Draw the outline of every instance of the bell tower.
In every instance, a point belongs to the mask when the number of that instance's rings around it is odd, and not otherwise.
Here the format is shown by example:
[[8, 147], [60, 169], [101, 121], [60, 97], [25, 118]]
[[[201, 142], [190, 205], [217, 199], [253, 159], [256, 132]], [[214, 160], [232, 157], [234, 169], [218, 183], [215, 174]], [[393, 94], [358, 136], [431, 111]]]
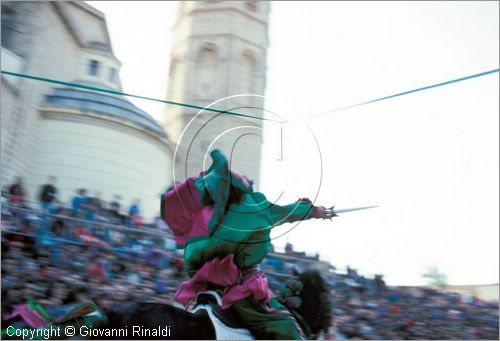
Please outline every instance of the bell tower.
[[[186, 177], [198, 174], [204, 167], [204, 161], [211, 149], [218, 148], [229, 158], [232, 169], [246, 175], [258, 185], [259, 179], [262, 136], [262, 122], [264, 101], [262, 97], [265, 91], [266, 59], [268, 40], [268, 22], [270, 3], [252, 0], [244, 1], [210, 1], [179, 1], [177, 17], [172, 30], [173, 41], [171, 50], [170, 73], [167, 94], [167, 100], [200, 106], [242, 114], [238, 115], [205, 111], [199, 109], [173, 105], [167, 105], [165, 113], [164, 126], [169, 135], [178, 145], [175, 162], [175, 180], [182, 180]], [[207, 168], [210, 164], [209, 157], [205, 162]]]

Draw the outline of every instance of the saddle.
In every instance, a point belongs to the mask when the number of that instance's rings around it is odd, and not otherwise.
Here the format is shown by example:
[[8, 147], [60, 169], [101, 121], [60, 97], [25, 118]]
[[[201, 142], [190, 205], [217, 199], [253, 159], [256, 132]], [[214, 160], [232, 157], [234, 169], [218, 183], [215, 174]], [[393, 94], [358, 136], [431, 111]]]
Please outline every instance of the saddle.
[[245, 325], [243, 321], [241, 321], [231, 307], [224, 310], [222, 308], [222, 299], [216, 291], [210, 290], [199, 292], [196, 297], [196, 302], [194, 306], [191, 310], [191, 313], [198, 315], [207, 314], [215, 330], [215, 335], [217, 340], [254, 340], [255, 338]]

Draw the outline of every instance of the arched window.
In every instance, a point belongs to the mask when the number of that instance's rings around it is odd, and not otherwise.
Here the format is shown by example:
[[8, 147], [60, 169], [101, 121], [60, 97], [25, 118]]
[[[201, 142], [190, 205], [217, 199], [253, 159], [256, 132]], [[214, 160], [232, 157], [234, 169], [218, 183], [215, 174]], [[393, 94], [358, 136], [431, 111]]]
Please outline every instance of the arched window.
[[[247, 52], [242, 55], [240, 64], [239, 81], [239, 94], [254, 94], [256, 90], [255, 84], [256, 68], [256, 61], [254, 57], [251, 53]], [[245, 102], [248, 104], [252, 103], [249, 96]]]
[[196, 73], [197, 80], [196, 84], [198, 85], [197, 93], [200, 98], [205, 99], [213, 100], [217, 93], [217, 68], [218, 64], [217, 59], [217, 53], [215, 45], [211, 44], [206, 44], [208, 45], [203, 46], [199, 52], [197, 60], [197, 75]]
[[96, 60], [90, 60], [88, 66], [88, 74], [93, 76], [97, 76], [99, 72], [99, 62]]
[[109, 81], [114, 83], [115, 81], [116, 83], [117, 73], [115, 68], [114, 68], [110, 68], [109, 71]]

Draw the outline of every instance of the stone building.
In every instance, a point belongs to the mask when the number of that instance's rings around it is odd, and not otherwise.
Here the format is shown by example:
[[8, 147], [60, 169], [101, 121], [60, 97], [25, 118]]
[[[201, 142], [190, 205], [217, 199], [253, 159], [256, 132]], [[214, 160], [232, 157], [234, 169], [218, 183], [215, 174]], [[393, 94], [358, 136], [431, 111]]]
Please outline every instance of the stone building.
[[[145, 217], [150, 218], [158, 215], [159, 196], [171, 182], [171, 163], [173, 146], [163, 129], [146, 113], [135, 106], [124, 97], [100, 91], [95, 91], [12, 76], [2, 75], [1, 122], [1, 156], [2, 188], [7, 187], [17, 175], [22, 177], [30, 199], [36, 199], [40, 186], [47, 181], [48, 176], [55, 176], [60, 193], [59, 198], [62, 202], [68, 202], [77, 188], [86, 188], [90, 196], [99, 196], [102, 200], [110, 201], [117, 195], [121, 196], [123, 206], [128, 205], [136, 198], [140, 199]], [[2, 70], [76, 83], [86, 86], [114, 91], [121, 91], [119, 74], [120, 62], [113, 53], [104, 15], [99, 11], [83, 2], [2, 2]]]
[[210, 165], [210, 160], [206, 160], [209, 149], [220, 148], [231, 160], [231, 167], [245, 174], [258, 185], [259, 179], [262, 136], [262, 110], [266, 79], [266, 58], [268, 43], [268, 22], [270, 3], [262, 1], [184, 1], [179, 3], [177, 18], [172, 30], [173, 36], [167, 99], [178, 102], [193, 104], [197, 106], [230, 111], [248, 116], [240, 116], [204, 111], [197, 115], [201, 110], [173, 105], [167, 106], [164, 126], [171, 137], [179, 143], [175, 159], [175, 166], [176, 179], [181, 180], [188, 176], [197, 174], [201, 169]]
[[449, 285], [444, 288], [444, 290], [461, 294], [473, 296], [485, 301], [494, 302], [499, 302], [499, 295], [500, 291], [498, 282], [497, 284], [475, 285]]

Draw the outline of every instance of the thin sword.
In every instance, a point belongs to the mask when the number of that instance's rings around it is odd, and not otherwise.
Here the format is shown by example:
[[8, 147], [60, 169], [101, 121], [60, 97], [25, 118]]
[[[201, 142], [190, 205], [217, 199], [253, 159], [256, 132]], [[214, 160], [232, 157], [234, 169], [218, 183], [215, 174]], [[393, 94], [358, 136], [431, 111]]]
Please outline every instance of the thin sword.
[[338, 209], [334, 209], [334, 206], [333, 206], [330, 208], [334, 214], [350, 212], [355, 211], [369, 209], [379, 207], [377, 206], [371, 206], [354, 208]]
[[351, 212], [361, 210], [369, 209], [378, 207], [379, 206], [374, 206], [360, 207], [354, 208], [338, 209], [334, 209], [334, 206], [332, 206], [326, 209], [326, 215], [325, 219], [329, 219], [332, 220], [330, 219], [339, 215], [337, 214]]

